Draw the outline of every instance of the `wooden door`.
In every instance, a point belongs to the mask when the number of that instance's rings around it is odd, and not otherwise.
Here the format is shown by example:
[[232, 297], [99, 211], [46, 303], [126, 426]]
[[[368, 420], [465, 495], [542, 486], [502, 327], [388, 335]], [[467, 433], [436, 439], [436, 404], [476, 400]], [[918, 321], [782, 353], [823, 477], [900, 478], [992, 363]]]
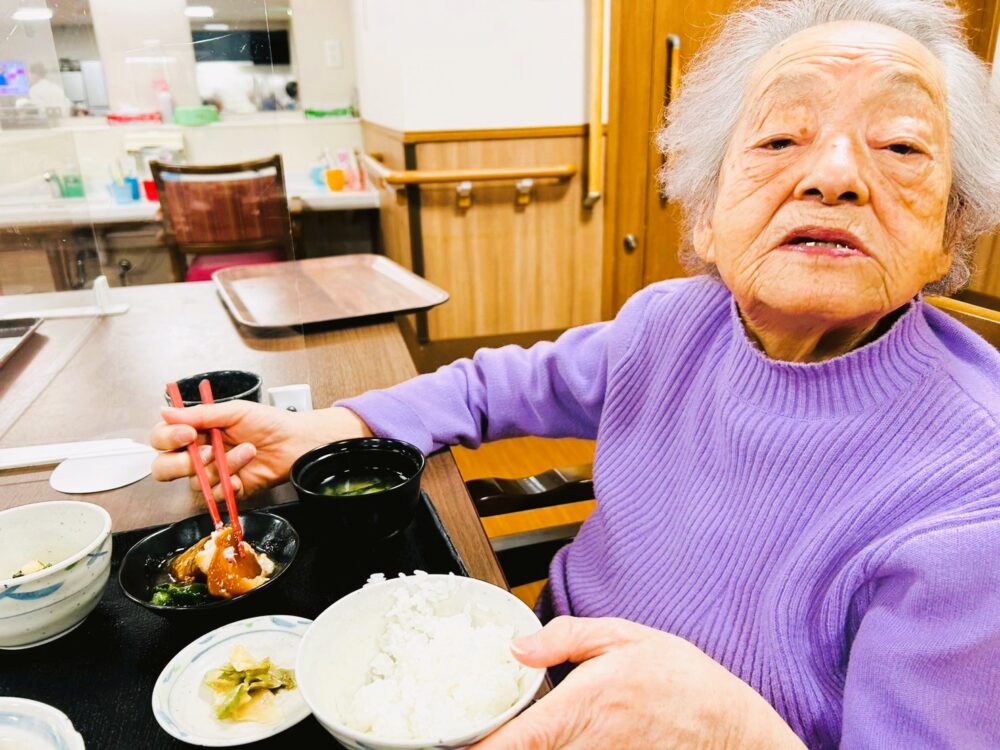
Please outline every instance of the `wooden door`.
[[717, 18], [738, 5], [734, 0], [613, 0], [608, 159], [608, 202], [606, 210], [602, 315], [610, 318], [631, 294], [652, 281], [685, 274], [677, 258], [680, 240], [680, 214], [677, 207], [661, 199], [656, 177], [663, 160], [652, 140], [661, 123], [664, 104], [669, 100], [671, 79], [675, 85], [678, 78], [671, 65], [679, 65], [679, 74], [710, 33]]
[[[662, 161], [652, 139], [662, 123], [663, 106], [669, 98], [670, 50], [679, 41], [676, 57], [681, 75], [697, 50], [711, 34], [718, 18], [742, 3], [731, 0], [612, 0], [610, 95], [608, 142], [608, 192], [605, 220], [602, 316], [610, 319], [627, 299], [642, 287], [657, 280], [685, 275], [677, 256], [681, 238], [679, 208], [660, 198], [656, 176]], [[966, 14], [969, 41], [975, 52], [992, 62], [996, 45], [1000, 0], [959, 0], [959, 5]], [[980, 269], [1000, 268], [993, 242], [984, 241], [980, 246], [979, 263]], [[993, 277], [982, 270], [973, 285], [985, 285]]]

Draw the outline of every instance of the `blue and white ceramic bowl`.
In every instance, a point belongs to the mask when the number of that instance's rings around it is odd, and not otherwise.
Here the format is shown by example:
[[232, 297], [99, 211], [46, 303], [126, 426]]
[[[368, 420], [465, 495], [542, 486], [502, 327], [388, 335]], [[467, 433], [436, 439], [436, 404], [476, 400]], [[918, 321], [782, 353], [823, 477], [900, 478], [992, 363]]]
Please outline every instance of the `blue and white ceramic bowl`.
[[[73, 501], [55, 501], [25, 505], [0, 512], [0, 649], [19, 649], [33, 647], [56, 639], [76, 628], [97, 605], [108, 582], [111, 558], [111, 518], [106, 510], [95, 504]], [[38, 572], [16, 578], [11, 577], [27, 563], [35, 559], [50, 566]]]
[[80, 734], [76, 732], [69, 718], [59, 710], [47, 704], [27, 699], [0, 697], [0, 747], [22, 750], [85, 750], [84, 742]]

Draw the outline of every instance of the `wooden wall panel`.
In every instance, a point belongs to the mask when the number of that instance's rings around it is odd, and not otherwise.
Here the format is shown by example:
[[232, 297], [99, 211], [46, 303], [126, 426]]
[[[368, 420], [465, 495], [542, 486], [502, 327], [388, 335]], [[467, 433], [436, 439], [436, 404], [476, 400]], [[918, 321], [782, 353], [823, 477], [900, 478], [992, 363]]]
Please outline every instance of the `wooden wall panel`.
[[569, 163], [577, 165], [580, 172], [565, 184], [538, 180], [530, 205], [516, 208], [514, 184], [475, 184], [471, 209], [457, 209], [454, 185], [427, 186], [420, 189], [423, 256], [426, 277], [450, 292], [452, 301], [429, 314], [429, 332], [431, 341], [571, 327], [600, 319], [603, 204], [590, 211], [582, 208], [585, 137], [559, 137], [425, 143], [416, 145], [418, 170], [535, 166]]
[[[388, 257], [408, 269], [412, 269], [412, 258], [410, 248], [410, 227], [406, 203], [397, 200], [395, 193], [387, 189], [380, 189], [380, 217], [385, 253]], [[393, 170], [402, 170], [406, 168], [403, 142], [398, 135], [365, 121], [362, 125], [365, 149], [367, 153], [381, 155], [387, 167]]]

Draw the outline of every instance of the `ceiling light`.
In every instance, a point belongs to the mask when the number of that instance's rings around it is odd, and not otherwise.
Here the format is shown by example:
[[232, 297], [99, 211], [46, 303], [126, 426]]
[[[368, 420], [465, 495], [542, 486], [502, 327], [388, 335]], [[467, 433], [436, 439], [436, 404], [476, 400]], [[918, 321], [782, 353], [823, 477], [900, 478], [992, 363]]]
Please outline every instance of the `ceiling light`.
[[230, 28], [229, 24], [223, 23], [205, 23], [202, 28], [208, 31], [228, 31]]
[[214, 18], [214, 10], [211, 6], [197, 5], [187, 6], [185, 10], [185, 15], [190, 18]]
[[21, 7], [14, 11], [11, 18], [16, 21], [43, 21], [50, 20], [53, 16], [53, 10], [46, 7]]

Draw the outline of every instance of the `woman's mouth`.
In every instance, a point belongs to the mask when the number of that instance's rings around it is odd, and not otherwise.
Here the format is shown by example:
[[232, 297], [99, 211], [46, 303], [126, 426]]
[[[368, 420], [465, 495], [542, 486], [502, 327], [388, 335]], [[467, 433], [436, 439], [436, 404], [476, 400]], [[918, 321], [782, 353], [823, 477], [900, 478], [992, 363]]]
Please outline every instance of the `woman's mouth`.
[[837, 229], [824, 227], [800, 227], [788, 233], [776, 249], [814, 255], [833, 257], [861, 257], [869, 255], [861, 240], [849, 232]]

